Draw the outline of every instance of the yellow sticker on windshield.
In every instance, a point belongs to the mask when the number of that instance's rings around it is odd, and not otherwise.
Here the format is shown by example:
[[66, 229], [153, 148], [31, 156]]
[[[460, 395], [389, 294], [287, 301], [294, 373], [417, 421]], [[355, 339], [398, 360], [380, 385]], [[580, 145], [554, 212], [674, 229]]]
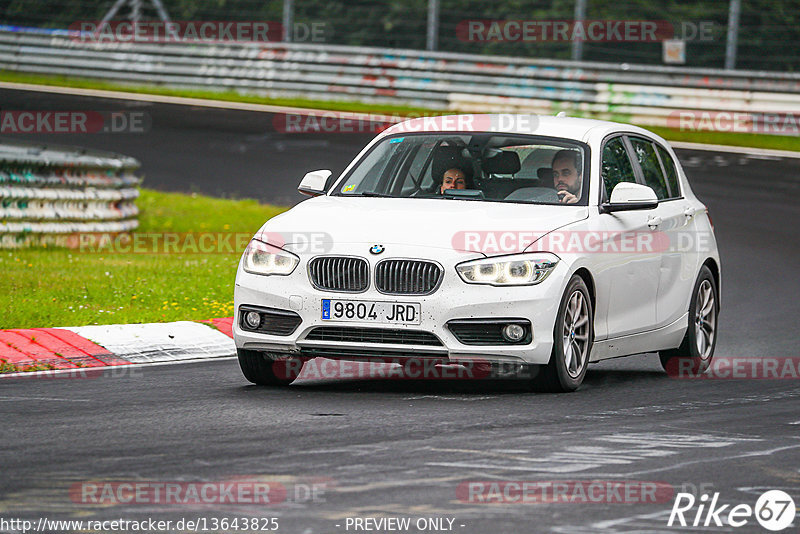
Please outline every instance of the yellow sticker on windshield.
[[351, 185], [347, 185], [343, 188], [343, 192], [349, 192], [354, 190], [356, 186], [356, 184], [349, 184]]

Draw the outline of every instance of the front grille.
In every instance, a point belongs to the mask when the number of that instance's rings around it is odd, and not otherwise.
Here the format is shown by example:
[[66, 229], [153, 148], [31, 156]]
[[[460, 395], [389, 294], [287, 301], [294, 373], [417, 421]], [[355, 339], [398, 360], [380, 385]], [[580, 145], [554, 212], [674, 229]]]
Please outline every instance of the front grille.
[[414, 330], [371, 328], [337, 327], [316, 327], [305, 338], [309, 340], [366, 343], [400, 344], [409, 345], [442, 346], [441, 341], [434, 335], [429, 332]]
[[400, 295], [423, 295], [431, 293], [439, 286], [443, 273], [441, 267], [432, 262], [417, 260], [391, 259], [379, 262], [376, 268], [375, 278], [377, 290], [382, 293]]
[[[448, 328], [461, 343], [467, 345], [516, 345], [529, 344], [532, 339], [530, 321], [522, 319], [461, 319], [449, 321], [446, 325]], [[517, 324], [524, 327], [526, 331], [526, 336], [521, 340], [517, 342], [512, 342], [505, 339], [502, 335], [502, 330], [504, 326], [509, 324]]]
[[315, 258], [309, 263], [309, 275], [312, 283], [317, 289], [331, 291], [356, 293], [365, 291], [369, 285], [369, 267], [367, 261], [361, 258], [328, 256]]
[[[243, 330], [281, 336], [287, 336], [293, 333], [302, 322], [301, 317], [296, 313], [291, 311], [278, 309], [244, 305], [239, 307], [239, 325]], [[260, 313], [261, 321], [257, 328], [253, 329], [245, 323], [244, 319], [245, 313], [252, 311]]]

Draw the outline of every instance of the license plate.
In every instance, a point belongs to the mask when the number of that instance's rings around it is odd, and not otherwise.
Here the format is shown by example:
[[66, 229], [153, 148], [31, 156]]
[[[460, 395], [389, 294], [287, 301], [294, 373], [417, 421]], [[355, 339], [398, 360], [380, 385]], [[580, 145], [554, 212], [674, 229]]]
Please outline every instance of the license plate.
[[421, 324], [421, 305], [417, 303], [383, 302], [375, 301], [361, 301], [330, 299], [322, 299], [322, 320], [353, 322], [366, 322], [400, 324]]

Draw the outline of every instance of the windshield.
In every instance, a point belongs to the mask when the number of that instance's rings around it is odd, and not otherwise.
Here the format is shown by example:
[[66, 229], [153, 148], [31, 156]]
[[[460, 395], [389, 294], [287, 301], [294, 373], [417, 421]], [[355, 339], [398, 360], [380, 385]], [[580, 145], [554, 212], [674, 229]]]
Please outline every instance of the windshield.
[[515, 135], [477, 134], [451, 134], [439, 133], [387, 137], [372, 148], [340, 182], [332, 194], [342, 196], [367, 196], [405, 198], [428, 198], [547, 204], [569, 204], [586, 205], [588, 177], [584, 170], [588, 150], [583, 144], [567, 139]]

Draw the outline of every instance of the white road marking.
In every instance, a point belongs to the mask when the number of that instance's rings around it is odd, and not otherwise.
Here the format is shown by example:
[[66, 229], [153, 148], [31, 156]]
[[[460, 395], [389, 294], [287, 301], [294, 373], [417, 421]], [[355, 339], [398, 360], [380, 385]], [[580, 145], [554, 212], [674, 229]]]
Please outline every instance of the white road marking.
[[510, 471], [535, 472], [556, 473], [571, 473], [588, 470], [599, 466], [596, 464], [571, 464], [552, 467], [540, 466], [504, 465], [499, 464], [481, 463], [457, 462], [426, 462], [426, 465], [432, 466], [449, 467], [473, 469], [486, 469]]
[[[575, 534], [594, 533], [600, 531], [611, 533], [620, 532], [646, 532], [652, 534], [662, 532], [675, 532], [675, 530], [669, 528], [666, 524], [670, 514], [670, 510], [663, 510], [657, 512], [637, 515], [621, 518], [600, 521], [578, 526], [574, 525], [560, 526], [556, 526], [551, 529], [554, 532], [568, 534]], [[663, 519], [663, 529], [654, 526], [652, 523]], [[696, 529], [703, 529], [703, 527], [693, 527]]]
[[696, 464], [712, 462], [717, 462], [750, 457], [767, 456], [787, 450], [800, 448], [800, 444], [796, 445], [786, 446], [763, 451], [756, 451], [728, 456], [713, 458], [707, 458], [683, 462], [663, 467], [642, 470], [633, 472], [619, 473], [603, 473], [595, 474], [592, 476], [615, 477], [627, 477], [636, 476], [658, 472], [672, 470]]
[[[557, 473], [574, 473], [603, 467], [632, 465], [652, 458], [664, 458], [677, 455], [687, 449], [696, 449], [729, 447], [742, 442], [762, 442], [762, 439], [719, 436], [708, 434], [693, 435], [645, 433], [617, 433], [610, 435], [597, 437], [592, 439], [609, 445], [587, 443], [586, 445], [571, 446], [536, 457], [514, 456], [501, 455], [496, 452], [464, 449], [455, 449], [451, 452], [474, 455], [474, 460], [467, 458], [463, 461], [455, 462], [429, 462], [425, 465], [455, 468], [482, 469], [506, 471]], [[672, 469], [695, 463], [690, 461], [682, 463], [673, 463], [666, 467], [630, 473], [594, 474], [592, 476], [615, 477], [627, 477], [642, 473]], [[449, 451], [446, 449], [431, 449], [435, 451]], [[761, 452], [752, 454], [766, 454]]]
[[91, 399], [71, 399], [67, 398], [45, 397], [38, 397], [4, 396], [0, 396], [0, 401], [20, 401], [39, 400], [48, 401], [71, 402], [91, 402]]

